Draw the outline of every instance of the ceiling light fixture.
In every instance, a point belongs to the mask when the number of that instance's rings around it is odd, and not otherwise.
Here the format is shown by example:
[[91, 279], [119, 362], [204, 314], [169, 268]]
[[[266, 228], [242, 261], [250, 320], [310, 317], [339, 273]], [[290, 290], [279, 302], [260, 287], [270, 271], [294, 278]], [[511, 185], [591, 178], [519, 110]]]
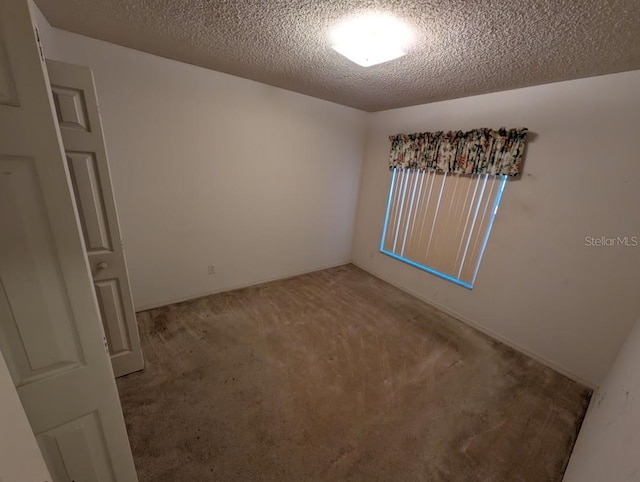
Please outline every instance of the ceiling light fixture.
[[413, 36], [409, 27], [398, 19], [387, 14], [371, 13], [347, 20], [336, 26], [331, 33], [332, 48], [350, 60], [362, 66], [367, 67], [389, 61], [400, 57], [406, 54], [406, 50]]

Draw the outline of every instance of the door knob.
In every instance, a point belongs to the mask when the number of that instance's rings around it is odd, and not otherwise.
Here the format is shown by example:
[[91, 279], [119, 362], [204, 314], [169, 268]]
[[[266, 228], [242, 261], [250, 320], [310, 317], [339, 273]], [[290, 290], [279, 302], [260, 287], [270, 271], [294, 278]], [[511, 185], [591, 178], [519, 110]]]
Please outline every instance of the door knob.
[[99, 270], [103, 270], [109, 267], [109, 266], [106, 262], [102, 262], [97, 264], [97, 269]]

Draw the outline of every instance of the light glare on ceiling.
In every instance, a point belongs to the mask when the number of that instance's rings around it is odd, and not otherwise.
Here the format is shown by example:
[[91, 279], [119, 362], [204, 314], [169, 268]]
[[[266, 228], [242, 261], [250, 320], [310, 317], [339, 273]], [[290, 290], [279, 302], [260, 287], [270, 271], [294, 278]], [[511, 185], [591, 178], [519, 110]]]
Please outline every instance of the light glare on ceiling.
[[408, 26], [392, 16], [385, 14], [367, 14], [346, 21], [336, 26], [331, 33], [332, 48], [350, 60], [362, 66], [366, 67], [389, 61], [400, 57], [406, 54], [406, 50], [412, 38], [412, 33]]

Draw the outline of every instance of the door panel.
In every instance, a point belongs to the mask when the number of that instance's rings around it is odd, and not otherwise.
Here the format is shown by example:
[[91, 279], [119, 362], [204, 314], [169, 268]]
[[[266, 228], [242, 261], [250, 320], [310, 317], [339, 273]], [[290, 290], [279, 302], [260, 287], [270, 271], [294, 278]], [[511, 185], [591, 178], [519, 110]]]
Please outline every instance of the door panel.
[[7, 51], [5, 47], [4, 41], [0, 43], [0, 104], [15, 106], [19, 106], [19, 104], [13, 78], [7, 56]]
[[126, 327], [126, 316], [124, 308], [123, 297], [119, 280], [118, 278], [95, 282], [96, 291], [107, 338], [109, 349], [111, 354], [118, 354], [124, 352], [131, 351], [132, 347], [128, 335], [128, 331]]
[[48, 482], [52, 480], [41, 451], [29, 423], [2, 354], [0, 352], [0, 425], [1, 429], [0, 434], [0, 480], [6, 482]]
[[109, 237], [109, 228], [100, 185], [100, 180], [95, 157], [92, 153], [87, 153], [66, 151], [72, 181], [87, 251], [92, 252], [103, 250], [111, 251], [111, 243]]
[[[75, 207], [68, 168], [54, 114], [54, 105], [44, 63], [36, 38], [28, 0], [1, 0], [0, 5], [0, 342], [0, 347], [24, 410], [55, 482], [106, 481], [133, 482], [137, 480], [92, 281]], [[66, 112], [76, 111], [75, 123], [86, 129], [91, 127], [91, 118], [79, 113], [72, 96], [64, 100]]]
[[95, 289], [115, 375], [120, 376], [142, 369], [144, 364], [119, 227], [115, 203], [92, 73], [89, 68], [48, 60], [47, 64], [51, 87], [71, 178], [86, 249], [93, 276]]
[[107, 450], [103, 431], [98, 413], [94, 412], [83, 416], [64, 425], [42, 433], [36, 438], [39, 444], [51, 473], [55, 480], [98, 482], [115, 481], [109, 462], [106, 458]]
[[53, 100], [56, 108], [57, 118], [61, 128], [76, 129], [87, 132], [91, 131], [90, 129], [86, 107], [82, 91], [77, 89], [68, 88], [52, 85]]
[[[17, 387], [42, 377], [81, 366], [84, 362], [69, 304], [69, 300], [56, 258], [41, 191], [32, 158], [0, 158], [0, 226], [13, 228], [0, 230], [0, 248], [3, 254], [3, 262], [0, 266], [0, 277], [1, 281], [0, 306], [4, 315], [0, 321], [0, 347], [4, 353], [13, 354], [6, 360]], [[22, 293], [30, 292], [35, 295], [31, 303], [20, 303]], [[8, 300], [19, 300], [12, 303]]]

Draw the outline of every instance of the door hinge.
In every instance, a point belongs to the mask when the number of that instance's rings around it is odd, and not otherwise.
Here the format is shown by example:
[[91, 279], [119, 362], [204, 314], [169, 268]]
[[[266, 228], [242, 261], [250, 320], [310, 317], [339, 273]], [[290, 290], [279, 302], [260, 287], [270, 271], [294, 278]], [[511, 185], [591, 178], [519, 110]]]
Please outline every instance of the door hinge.
[[106, 352], [107, 352], [108, 355], [109, 353], [109, 349], [107, 340], [105, 335], [103, 335], [103, 340]]
[[42, 62], [44, 62], [45, 61], [43, 53], [42, 45], [40, 39], [39, 31], [37, 27], [34, 27], [37, 43], [40, 56]]

